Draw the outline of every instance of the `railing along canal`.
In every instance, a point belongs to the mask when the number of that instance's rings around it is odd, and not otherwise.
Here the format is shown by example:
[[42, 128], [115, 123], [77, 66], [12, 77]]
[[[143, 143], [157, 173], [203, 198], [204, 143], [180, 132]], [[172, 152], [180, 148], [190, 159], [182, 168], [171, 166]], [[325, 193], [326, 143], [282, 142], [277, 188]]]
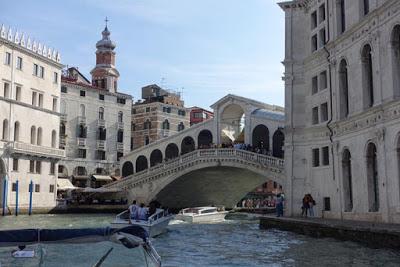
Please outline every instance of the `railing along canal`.
[[195, 160], [210, 159], [215, 159], [215, 160], [231, 158], [244, 160], [251, 163], [258, 163], [264, 166], [271, 167], [278, 169], [283, 170], [284, 166], [284, 160], [274, 157], [243, 150], [228, 148], [223, 148], [219, 149], [198, 149], [173, 159], [168, 160], [148, 169], [135, 173], [120, 180], [106, 185], [103, 187], [112, 187], [116, 185], [123, 187], [133, 183], [134, 184], [139, 183], [150, 177], [158, 176], [164, 172], [168, 172], [187, 163], [197, 161]]

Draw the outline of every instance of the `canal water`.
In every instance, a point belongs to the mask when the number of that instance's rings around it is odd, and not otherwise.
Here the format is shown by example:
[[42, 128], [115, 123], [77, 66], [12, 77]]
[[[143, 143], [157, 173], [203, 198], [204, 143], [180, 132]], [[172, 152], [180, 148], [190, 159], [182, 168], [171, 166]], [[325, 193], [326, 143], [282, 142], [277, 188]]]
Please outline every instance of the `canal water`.
[[[372, 249], [353, 242], [343, 242], [330, 239], [317, 239], [278, 230], [259, 230], [257, 221], [235, 219], [213, 224], [189, 224], [176, 221], [172, 221], [168, 228], [168, 232], [156, 238], [152, 242], [162, 258], [163, 266], [219, 266], [223, 267], [244, 266], [395, 266], [400, 266], [400, 252], [386, 249]], [[98, 214], [94, 215], [49, 215], [17, 216], [0, 217], [0, 229], [37, 228], [63, 228], [96, 227], [108, 226], [114, 216], [107, 214]], [[78, 258], [96, 254], [100, 257], [107, 249], [107, 244], [100, 244], [100, 247], [89, 245], [60, 245], [47, 251], [47, 258], [50, 258], [50, 263], [44, 266], [92, 266], [78, 264], [84, 262]], [[133, 261], [127, 263], [122, 253], [115, 262], [109, 262], [105, 261], [103, 266], [139, 266]], [[10, 249], [0, 248], [0, 263], [9, 253]], [[16, 265], [7, 265], [4, 260], [2, 266], [18, 266]]]

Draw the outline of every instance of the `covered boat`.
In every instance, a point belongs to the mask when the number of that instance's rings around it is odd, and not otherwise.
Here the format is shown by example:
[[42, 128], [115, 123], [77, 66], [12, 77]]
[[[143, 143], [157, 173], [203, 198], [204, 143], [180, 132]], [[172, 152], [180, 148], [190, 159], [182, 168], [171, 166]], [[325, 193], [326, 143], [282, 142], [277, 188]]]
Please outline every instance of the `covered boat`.
[[228, 212], [229, 211], [221, 210], [216, 207], [194, 207], [192, 208], [187, 208], [180, 211], [175, 217], [175, 219], [185, 221], [190, 223], [209, 222], [220, 221], [224, 220], [225, 217]]
[[116, 216], [115, 220], [111, 223], [112, 227], [125, 227], [129, 225], [134, 225], [142, 227], [146, 230], [150, 237], [154, 237], [159, 235], [165, 232], [170, 220], [173, 220], [173, 215], [166, 210], [162, 209], [156, 209], [156, 212], [152, 215], [146, 220], [134, 220], [129, 218], [130, 215], [128, 210], [121, 213]]
[[147, 232], [142, 228], [138, 226], [131, 226], [119, 229], [107, 228], [71, 229], [36, 229], [4, 230], [0, 231], [0, 266], [83, 266], [151, 266], [156, 267], [161, 266], [161, 261], [159, 256], [149, 241]]

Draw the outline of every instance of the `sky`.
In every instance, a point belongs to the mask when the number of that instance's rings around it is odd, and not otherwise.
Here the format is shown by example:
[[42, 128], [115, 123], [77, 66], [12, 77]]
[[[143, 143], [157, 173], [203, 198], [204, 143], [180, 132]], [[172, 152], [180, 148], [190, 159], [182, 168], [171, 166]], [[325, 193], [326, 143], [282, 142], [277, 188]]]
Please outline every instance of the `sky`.
[[43, 0], [21, 0], [15, 1], [1, 0], [0, 23], [23, 32], [45, 44], [60, 51], [63, 65], [76, 66], [87, 78], [95, 63], [95, 44], [100, 38], [105, 25], [105, 17], [109, 18], [108, 27], [111, 32], [111, 38], [116, 44], [116, 66], [121, 75], [119, 81], [119, 91], [133, 95], [135, 101], [141, 98], [141, 87], [151, 84], [157, 84], [165, 88], [181, 92], [186, 106], [198, 106], [207, 108], [227, 94], [234, 94], [276, 105], [284, 106], [284, 85], [281, 78], [284, 71], [282, 63], [284, 56], [284, 14], [277, 4], [277, 0], [73, 0], [65, 1]]

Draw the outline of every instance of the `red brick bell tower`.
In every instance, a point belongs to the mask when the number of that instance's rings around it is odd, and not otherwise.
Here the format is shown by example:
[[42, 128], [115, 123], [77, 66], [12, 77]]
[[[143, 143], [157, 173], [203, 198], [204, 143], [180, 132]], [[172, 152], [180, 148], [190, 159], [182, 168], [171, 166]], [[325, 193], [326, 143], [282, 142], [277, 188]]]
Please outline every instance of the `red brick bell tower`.
[[110, 32], [108, 29], [108, 20], [106, 17], [106, 24], [105, 28], [102, 33], [102, 39], [96, 43], [96, 49], [97, 47], [96, 56], [96, 64], [95, 68], [91, 72], [93, 85], [104, 89], [113, 93], [117, 92], [118, 79], [120, 75], [118, 71], [115, 66], [115, 57], [116, 53], [114, 51], [116, 45], [110, 38]]

